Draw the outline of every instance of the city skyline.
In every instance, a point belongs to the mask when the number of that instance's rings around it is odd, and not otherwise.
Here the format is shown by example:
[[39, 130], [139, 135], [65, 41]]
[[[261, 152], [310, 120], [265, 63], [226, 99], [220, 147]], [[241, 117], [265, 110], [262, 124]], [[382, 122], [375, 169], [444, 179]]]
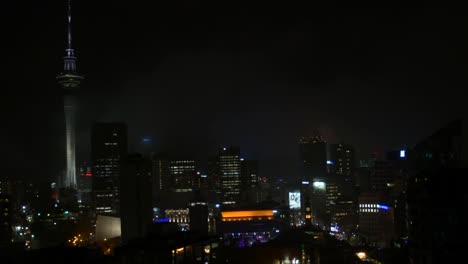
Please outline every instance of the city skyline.
[[[462, 88], [467, 78], [460, 73], [466, 68], [459, 58], [467, 55], [461, 51], [466, 39], [454, 33], [462, 27], [464, 17], [448, 16], [451, 9], [435, 7], [380, 9], [346, 9], [324, 4], [308, 13], [287, 5], [284, 16], [256, 13], [256, 6], [245, 8], [243, 13], [217, 14], [204, 10], [210, 3], [195, 3], [176, 6], [168, 3], [146, 8], [116, 2], [113, 6], [96, 3], [76, 2], [74, 8], [74, 42], [80, 58], [80, 70], [88, 77], [80, 94], [78, 142], [80, 160], [89, 160], [91, 125], [95, 122], [126, 122], [129, 128], [129, 147], [136, 152], [143, 137], [152, 136], [154, 151], [180, 151], [195, 158], [205, 158], [216, 153], [217, 148], [230, 145], [239, 146], [246, 157], [274, 164], [277, 160], [289, 159], [277, 174], [285, 175], [294, 168], [299, 153], [297, 141], [317, 127], [323, 131], [328, 142], [336, 143], [342, 140], [355, 147], [358, 155], [363, 159], [374, 150], [385, 151], [403, 144], [412, 144], [466, 112], [462, 107]], [[45, 174], [49, 177], [58, 172], [57, 161], [64, 160], [62, 138], [61, 92], [54, 83], [64, 44], [64, 6], [56, 3], [11, 4], [15, 14], [25, 14], [14, 19], [12, 50], [6, 57], [12, 71], [5, 85], [11, 93], [4, 105], [8, 131], [3, 131], [8, 163], [6, 170], [12, 174]], [[26, 60], [35, 72], [22, 70]], [[25, 159], [24, 173], [17, 170]], [[285, 13], [290, 9], [297, 11], [294, 15]], [[443, 87], [444, 95], [437, 93]]]
[[466, 201], [463, 178], [468, 172], [468, 120], [464, 88], [468, 83], [465, 27], [468, 16], [458, 15], [454, 7], [427, 3], [413, 7], [408, 3], [353, 3], [351, 8], [329, 1], [316, 3], [244, 1], [224, 2], [208, 0], [154, 1], [150, 3], [73, 1], [67, 0], [55, 2], [8, 1], [5, 10], [6, 37], [4, 82], [0, 116], [6, 129], [0, 129], [3, 165], [0, 177], [0, 263], [82, 263], [345, 263], [445, 263], [462, 258]]

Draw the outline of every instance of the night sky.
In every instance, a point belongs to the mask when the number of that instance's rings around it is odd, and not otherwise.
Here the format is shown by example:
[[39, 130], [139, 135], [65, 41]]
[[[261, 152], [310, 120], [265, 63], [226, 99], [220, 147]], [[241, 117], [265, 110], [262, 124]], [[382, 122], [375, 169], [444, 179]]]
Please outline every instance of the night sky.
[[[443, 7], [441, 3], [411, 6], [405, 3], [392, 2], [394, 6], [344, 6], [331, 2], [308, 5], [283, 2], [223, 1], [151, 1], [152, 5], [142, 1], [74, 1], [73, 6], [73, 43], [78, 59], [79, 70], [86, 78], [80, 91], [78, 154], [79, 161], [89, 158], [90, 125], [97, 121], [121, 121], [129, 124], [129, 149], [140, 152], [142, 137], [152, 137], [152, 149], [203, 160], [216, 153], [217, 148], [226, 145], [238, 145], [245, 158], [260, 159], [262, 176], [297, 177], [298, 139], [318, 127], [329, 143], [342, 140], [355, 146], [360, 158], [366, 158], [372, 152], [412, 145], [450, 121], [467, 113], [465, 90], [467, 86], [467, 17], [459, 13], [460, 7]], [[39, 178], [55, 177], [64, 162], [64, 131], [61, 92], [54, 79], [60, 68], [65, 46], [65, 4], [60, 1], [9, 1], [1, 10], [3, 43], [2, 63], [7, 69], [2, 72], [1, 119], [2, 173], [14, 177]]]

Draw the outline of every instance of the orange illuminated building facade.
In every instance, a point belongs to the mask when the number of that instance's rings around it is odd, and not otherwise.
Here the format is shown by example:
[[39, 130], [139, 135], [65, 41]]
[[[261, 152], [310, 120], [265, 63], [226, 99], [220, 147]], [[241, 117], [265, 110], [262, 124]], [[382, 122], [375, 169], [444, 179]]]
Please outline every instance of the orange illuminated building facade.
[[222, 220], [223, 221], [246, 221], [267, 220], [272, 220], [273, 218], [273, 210], [247, 210], [243, 211], [225, 211], [221, 212]]

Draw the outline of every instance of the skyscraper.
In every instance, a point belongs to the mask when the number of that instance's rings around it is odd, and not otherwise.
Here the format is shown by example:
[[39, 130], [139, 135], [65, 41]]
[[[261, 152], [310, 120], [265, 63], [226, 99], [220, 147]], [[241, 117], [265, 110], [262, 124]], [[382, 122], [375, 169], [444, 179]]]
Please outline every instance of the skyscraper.
[[120, 174], [121, 194], [121, 202], [120, 207], [122, 240], [124, 244], [133, 239], [143, 237], [148, 233], [152, 220], [152, 199], [151, 190], [152, 186], [151, 169], [151, 161], [138, 154], [132, 154], [122, 158], [122, 173]]
[[225, 147], [220, 149], [219, 156], [219, 170], [221, 182], [222, 196], [222, 203], [226, 205], [233, 205], [238, 203], [240, 197], [241, 183], [241, 167], [240, 152], [239, 148], [231, 147], [227, 148]]
[[127, 153], [127, 126], [123, 123], [97, 123], [92, 127], [91, 144], [93, 189], [95, 208], [97, 214], [107, 214], [118, 215], [120, 203], [120, 186], [119, 179], [121, 171], [121, 160]]
[[187, 159], [180, 159], [176, 160], [170, 160], [170, 174], [173, 190], [177, 192], [190, 192], [196, 189], [200, 189], [200, 178], [197, 174], [195, 164], [195, 160]]
[[254, 160], [247, 160], [241, 159], [241, 171], [242, 187], [245, 191], [247, 189], [256, 187], [258, 183], [258, 161]]
[[322, 137], [317, 131], [313, 135], [306, 137], [302, 137], [300, 141], [300, 153], [303, 164], [303, 180], [309, 181], [318, 180], [324, 180], [327, 170], [326, 163], [326, 143]]
[[[326, 143], [317, 130], [310, 136], [301, 138], [299, 146], [300, 150], [300, 156], [302, 160], [302, 181], [307, 184], [303, 186], [302, 194], [303, 196], [303, 204], [311, 205], [311, 212], [303, 211], [304, 215], [312, 213], [311, 218], [313, 223], [318, 224], [328, 225], [328, 215], [326, 212], [326, 184], [325, 180], [327, 172], [326, 149]], [[304, 211], [306, 208], [302, 208]]]
[[153, 153], [151, 156], [152, 170], [152, 184], [153, 206], [159, 203], [160, 198], [163, 191], [168, 191], [172, 187], [170, 183], [170, 161], [168, 155], [164, 153], [156, 154]]
[[72, 47], [71, 18], [71, 0], [68, 0], [67, 17], [67, 45], [63, 59], [63, 70], [56, 78], [58, 83], [63, 90], [64, 94], [64, 110], [65, 118], [66, 140], [66, 168], [63, 183], [64, 187], [70, 187], [75, 188], [77, 184], [76, 177], [76, 159], [75, 152], [76, 154], [75, 145], [76, 137], [75, 133], [76, 111], [76, 92], [79, 88], [83, 78], [77, 71], [77, 65], [76, 67], [77, 58]]
[[344, 143], [337, 144], [330, 144], [330, 160], [326, 163], [332, 165], [329, 171], [330, 174], [342, 175], [349, 176], [353, 176], [354, 166], [354, 150], [352, 146]]

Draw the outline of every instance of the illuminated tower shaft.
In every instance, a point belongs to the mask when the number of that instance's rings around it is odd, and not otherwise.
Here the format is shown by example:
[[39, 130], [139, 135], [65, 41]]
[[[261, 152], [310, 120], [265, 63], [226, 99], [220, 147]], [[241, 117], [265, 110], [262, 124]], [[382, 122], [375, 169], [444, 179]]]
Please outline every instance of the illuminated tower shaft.
[[84, 78], [77, 72], [76, 63], [77, 59], [74, 54], [74, 51], [72, 47], [71, 30], [71, 0], [68, 0], [67, 17], [67, 46], [65, 55], [63, 59], [64, 66], [63, 70], [56, 78], [60, 86], [64, 92], [64, 110], [66, 134], [66, 169], [63, 183], [64, 187], [76, 188], [77, 183], [76, 178], [76, 148], [75, 144], [76, 140], [75, 126], [76, 120], [76, 92], [79, 88], [81, 82]]
[[64, 96], [64, 112], [65, 116], [66, 138], [66, 172], [65, 179], [64, 183], [65, 187], [73, 187], [77, 185], [76, 178], [76, 147], [75, 143], [76, 139], [75, 131], [75, 127], [76, 119], [75, 121], [76, 111], [75, 97], [72, 93]]

